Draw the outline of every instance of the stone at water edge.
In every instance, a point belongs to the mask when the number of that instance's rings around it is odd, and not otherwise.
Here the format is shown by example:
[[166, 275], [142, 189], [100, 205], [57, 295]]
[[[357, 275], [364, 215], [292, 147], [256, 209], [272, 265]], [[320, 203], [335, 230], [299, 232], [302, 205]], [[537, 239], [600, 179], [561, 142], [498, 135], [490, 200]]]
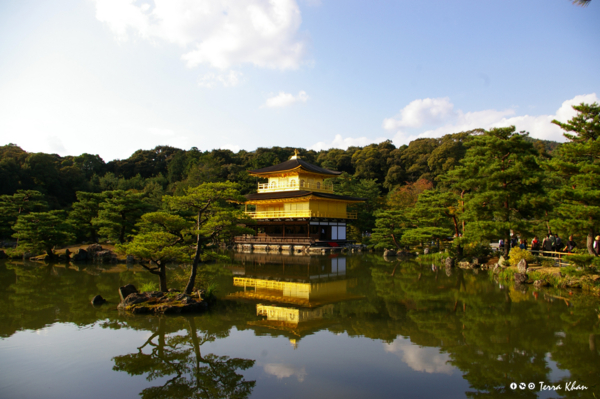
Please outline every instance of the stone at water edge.
[[543, 280], [538, 280], [534, 281], [534, 286], [537, 288], [549, 286], [549, 283], [547, 281]]
[[398, 254], [395, 251], [386, 249], [384, 252], [383, 256], [395, 256]]
[[132, 305], [149, 301], [152, 297], [144, 293], [139, 293], [135, 292], [137, 293], [132, 293], [126, 297], [126, 299], [118, 306], [125, 308]]
[[449, 257], [445, 259], [445, 266], [446, 268], [450, 268], [454, 267], [454, 260], [450, 257]]
[[518, 263], [517, 268], [519, 273], [526, 273], [528, 268], [527, 261], [524, 259], [523, 259]]
[[129, 284], [119, 288], [119, 293], [121, 301], [122, 304], [126, 298], [131, 294], [136, 293], [137, 295], [138, 291], [134, 285], [130, 284]]
[[470, 262], [466, 261], [462, 261], [458, 263], [458, 267], [462, 269], [472, 269], [473, 267]]
[[504, 257], [504, 256], [501, 255], [498, 260], [498, 264], [501, 266], [504, 266], [504, 264], [506, 261]]
[[79, 249], [78, 252], [73, 255], [71, 259], [74, 261], [84, 261], [88, 260], [88, 253], [87, 251], [83, 249]]
[[514, 276], [514, 281], [518, 284], [523, 284], [528, 281], [528, 275], [524, 273], [516, 273]]
[[96, 295], [91, 301], [92, 304], [96, 306], [97, 305], [101, 305], [107, 302], [101, 295]]

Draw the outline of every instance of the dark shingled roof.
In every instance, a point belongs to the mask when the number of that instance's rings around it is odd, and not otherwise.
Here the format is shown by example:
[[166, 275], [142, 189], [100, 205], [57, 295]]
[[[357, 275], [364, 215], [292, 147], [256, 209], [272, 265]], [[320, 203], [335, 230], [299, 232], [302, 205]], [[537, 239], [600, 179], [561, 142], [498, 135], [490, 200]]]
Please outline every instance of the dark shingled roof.
[[297, 198], [311, 195], [327, 199], [331, 199], [353, 201], [366, 201], [366, 198], [352, 197], [326, 193], [309, 191], [303, 190], [298, 190], [296, 191], [289, 191], [266, 193], [247, 194], [245, 197], [248, 200], [267, 200], [274, 199]]
[[291, 159], [287, 161], [276, 165], [267, 167], [255, 170], [250, 170], [249, 173], [256, 174], [263, 174], [273, 173], [290, 170], [300, 167], [310, 172], [326, 175], [339, 175], [343, 172], [334, 171], [322, 168], [311, 164], [301, 159]]

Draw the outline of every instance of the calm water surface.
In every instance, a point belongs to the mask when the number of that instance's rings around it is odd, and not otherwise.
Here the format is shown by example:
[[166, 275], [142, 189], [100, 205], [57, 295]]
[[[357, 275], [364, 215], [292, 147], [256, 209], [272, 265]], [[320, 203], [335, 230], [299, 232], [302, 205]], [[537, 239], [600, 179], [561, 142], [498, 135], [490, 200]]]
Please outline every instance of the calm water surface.
[[[131, 316], [117, 312], [117, 287], [129, 283], [139, 286], [154, 282], [155, 277], [133, 266], [56, 265], [16, 262], [0, 262], [0, 398], [282, 398], [496, 398], [513, 397], [534, 398], [579, 397], [600, 398], [600, 300], [574, 292], [499, 285], [484, 272], [439, 269], [414, 262], [387, 262], [373, 255], [319, 257], [236, 254], [212, 276], [218, 284], [219, 301], [208, 314], [192, 317]], [[97, 309], [88, 302], [95, 294], [101, 294], [111, 302]], [[535, 383], [535, 388], [511, 389], [511, 383]], [[184, 272], [174, 268], [170, 285], [183, 285], [175, 278]], [[570, 386], [586, 386], [588, 390], [566, 390]], [[540, 390], [540, 382], [557, 390]]]

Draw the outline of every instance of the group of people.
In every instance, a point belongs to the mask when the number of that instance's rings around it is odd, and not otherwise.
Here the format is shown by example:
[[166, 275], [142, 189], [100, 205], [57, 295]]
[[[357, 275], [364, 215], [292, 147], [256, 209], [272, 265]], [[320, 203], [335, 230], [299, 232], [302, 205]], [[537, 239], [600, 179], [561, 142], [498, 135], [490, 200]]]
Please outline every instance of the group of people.
[[[572, 253], [577, 246], [571, 235], [566, 243], [564, 242], [558, 234], [550, 233], [545, 236], [541, 242], [536, 235], [531, 242], [531, 251], [537, 251], [544, 252], [544, 255], [550, 255], [545, 252], [559, 252]], [[528, 250], [528, 245], [527, 240], [523, 239], [519, 239], [514, 235], [508, 243], [509, 248], [519, 247], [521, 249]], [[503, 249], [505, 245], [503, 238], [499, 242], [499, 248]], [[600, 246], [600, 236], [596, 237], [595, 245]]]

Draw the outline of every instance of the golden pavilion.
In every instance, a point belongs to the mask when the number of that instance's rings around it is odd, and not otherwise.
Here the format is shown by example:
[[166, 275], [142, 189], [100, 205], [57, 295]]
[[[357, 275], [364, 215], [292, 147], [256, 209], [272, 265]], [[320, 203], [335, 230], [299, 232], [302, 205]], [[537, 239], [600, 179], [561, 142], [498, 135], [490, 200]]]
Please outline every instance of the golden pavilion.
[[237, 237], [236, 242], [239, 246], [248, 245], [253, 250], [252, 246], [279, 246], [281, 250], [293, 245], [297, 249], [311, 246], [338, 247], [347, 243], [347, 220], [357, 218], [356, 213], [348, 211], [348, 205], [365, 201], [359, 198], [334, 194], [333, 185], [328, 179], [338, 177], [342, 173], [313, 165], [301, 159], [296, 150], [294, 155], [287, 161], [277, 165], [249, 171], [251, 176], [267, 179], [266, 183], [259, 183], [257, 193], [246, 195], [245, 213], [257, 222], [247, 227], [254, 228], [257, 234]]

